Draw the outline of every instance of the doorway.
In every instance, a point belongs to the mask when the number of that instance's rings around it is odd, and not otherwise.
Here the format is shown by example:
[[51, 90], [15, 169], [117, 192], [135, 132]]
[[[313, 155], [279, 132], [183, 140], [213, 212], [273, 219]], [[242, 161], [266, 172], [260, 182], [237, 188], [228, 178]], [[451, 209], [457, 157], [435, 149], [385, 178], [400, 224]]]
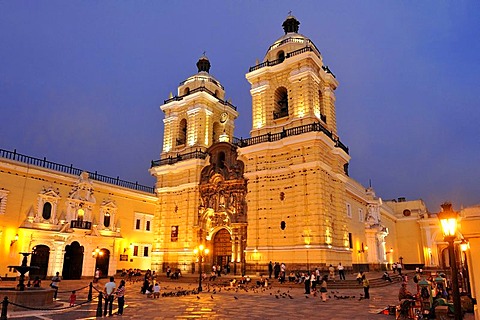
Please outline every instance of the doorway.
[[100, 271], [100, 278], [104, 278], [108, 277], [109, 261], [110, 250], [103, 248], [101, 249], [100, 250], [100, 254], [97, 255], [96, 260], [95, 266], [95, 270], [98, 268]]
[[67, 280], [71, 280], [80, 279], [82, 275], [82, 270], [84, 254], [84, 247], [80, 245], [77, 241], [73, 241], [71, 245], [67, 245], [65, 248], [64, 262], [63, 266], [62, 275], [63, 279]]
[[43, 245], [38, 245], [33, 248], [33, 250], [30, 262], [30, 266], [34, 267], [38, 267], [38, 269], [31, 269], [29, 273], [29, 278], [34, 278], [38, 276], [41, 280], [45, 280], [47, 275], [50, 250], [49, 246]]
[[222, 229], [216, 233], [214, 237], [213, 246], [214, 250], [213, 251], [213, 263], [222, 267], [222, 269], [231, 262], [232, 252], [232, 242], [230, 233], [226, 229]]

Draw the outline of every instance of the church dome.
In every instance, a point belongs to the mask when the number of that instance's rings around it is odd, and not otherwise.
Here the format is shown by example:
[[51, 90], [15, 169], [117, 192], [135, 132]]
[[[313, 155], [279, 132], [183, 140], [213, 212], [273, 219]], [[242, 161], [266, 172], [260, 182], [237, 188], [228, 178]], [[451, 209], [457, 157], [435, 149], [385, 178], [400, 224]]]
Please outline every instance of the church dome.
[[219, 98], [224, 99], [224, 88], [216, 78], [209, 73], [211, 64], [207, 56], [204, 53], [199, 59], [196, 64], [198, 72], [180, 83], [179, 92], [179, 96], [187, 94], [195, 90], [207, 90], [213, 93], [213, 95]]
[[306, 47], [310, 47], [315, 50], [320, 57], [320, 53], [311, 40], [302, 34], [298, 33], [300, 23], [294, 16], [290, 14], [283, 23], [282, 26], [285, 34], [274, 42], [269, 48], [266, 55], [265, 60], [271, 61], [276, 59], [280, 59], [286, 54]]

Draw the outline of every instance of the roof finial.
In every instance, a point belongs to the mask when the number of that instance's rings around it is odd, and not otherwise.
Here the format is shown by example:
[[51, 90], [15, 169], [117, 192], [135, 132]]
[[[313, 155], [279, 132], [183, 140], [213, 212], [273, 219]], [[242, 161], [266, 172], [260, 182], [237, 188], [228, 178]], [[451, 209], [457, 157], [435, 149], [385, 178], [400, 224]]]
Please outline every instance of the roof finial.
[[292, 11], [291, 10], [288, 12], [288, 16], [291, 16], [292, 15]]

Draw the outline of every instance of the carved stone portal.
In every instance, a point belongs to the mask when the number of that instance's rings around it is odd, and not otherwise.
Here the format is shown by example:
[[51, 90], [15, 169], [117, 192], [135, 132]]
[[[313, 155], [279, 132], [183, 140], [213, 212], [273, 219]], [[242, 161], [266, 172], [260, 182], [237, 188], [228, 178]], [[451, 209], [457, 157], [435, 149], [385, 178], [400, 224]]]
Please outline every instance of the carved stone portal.
[[198, 215], [199, 239], [200, 241], [213, 239], [213, 235], [221, 229], [227, 229], [231, 235], [232, 239], [232, 261], [239, 262], [244, 262], [243, 255], [236, 252], [243, 252], [243, 248], [238, 248], [240, 244], [244, 244], [246, 239], [247, 210], [246, 206], [247, 182], [243, 176], [244, 170], [244, 166], [243, 162], [237, 159], [236, 147], [226, 142], [220, 142], [211, 146], [208, 151], [210, 158], [210, 164], [202, 169], [199, 188], [201, 203], [199, 207]]

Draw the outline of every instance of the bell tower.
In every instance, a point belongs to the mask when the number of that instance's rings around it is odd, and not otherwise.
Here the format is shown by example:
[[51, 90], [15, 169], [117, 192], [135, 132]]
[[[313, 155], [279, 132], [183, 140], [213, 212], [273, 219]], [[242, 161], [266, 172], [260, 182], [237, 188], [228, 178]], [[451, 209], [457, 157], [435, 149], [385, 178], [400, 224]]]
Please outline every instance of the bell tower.
[[180, 83], [177, 95], [169, 97], [160, 108], [165, 114], [163, 147], [161, 159], [182, 155], [197, 151], [205, 152], [207, 148], [217, 141], [232, 141], [234, 126], [234, 121], [238, 116], [236, 109], [230, 102], [225, 100], [225, 91], [223, 86], [209, 73], [211, 64], [208, 58], [204, 54], [196, 64], [199, 72]]
[[262, 63], [256, 65], [250, 68], [246, 76], [251, 85], [252, 105], [252, 123], [251, 136], [253, 137], [269, 133], [277, 133], [283, 130], [313, 123], [318, 122], [335, 136], [337, 133], [335, 107], [335, 97], [334, 90], [338, 87], [338, 82], [328, 68], [323, 63], [322, 57], [320, 52], [312, 41], [298, 32], [300, 22], [290, 14], [283, 23], [284, 35], [277, 40], [269, 47]]

